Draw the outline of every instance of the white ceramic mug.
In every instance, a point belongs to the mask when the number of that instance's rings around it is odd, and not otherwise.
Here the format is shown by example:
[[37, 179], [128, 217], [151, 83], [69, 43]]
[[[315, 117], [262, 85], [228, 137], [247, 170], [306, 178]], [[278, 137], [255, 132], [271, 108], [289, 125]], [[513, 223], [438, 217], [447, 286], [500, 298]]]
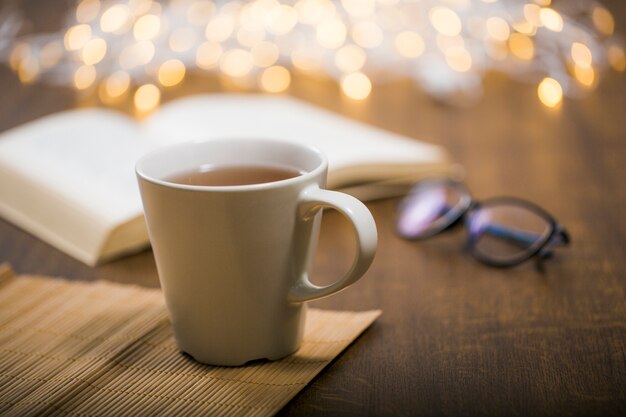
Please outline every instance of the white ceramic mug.
[[[307, 301], [330, 295], [357, 281], [367, 270], [374, 257], [377, 241], [376, 226], [370, 213], [360, 201], [346, 194], [325, 190], [327, 160], [319, 150], [303, 145], [269, 140], [214, 139], [179, 144], [155, 150], [139, 159], [136, 167], [147, 223], [161, 284], [179, 348], [200, 362], [216, 365], [240, 365], [255, 359], [278, 359], [296, 351], [301, 344]], [[334, 284], [320, 287], [311, 283], [307, 274], [316, 245], [323, 206], [337, 209], [353, 223], [357, 244], [356, 256], [350, 270]], [[269, 165], [294, 167], [304, 173], [296, 177], [269, 183], [234, 186], [200, 186], [184, 185], [168, 181], [170, 177], [207, 165]]]

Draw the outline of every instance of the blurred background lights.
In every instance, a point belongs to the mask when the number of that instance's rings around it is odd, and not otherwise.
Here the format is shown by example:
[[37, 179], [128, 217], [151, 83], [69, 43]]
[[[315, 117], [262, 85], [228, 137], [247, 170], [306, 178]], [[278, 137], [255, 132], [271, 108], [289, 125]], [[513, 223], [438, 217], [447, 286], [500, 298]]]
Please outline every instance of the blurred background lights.
[[396, 35], [394, 43], [396, 49], [401, 56], [408, 58], [416, 58], [423, 54], [425, 49], [425, 45], [422, 37], [418, 33], [411, 31], [407, 30], [401, 32]]
[[170, 59], [161, 64], [158, 71], [158, 79], [161, 85], [165, 87], [169, 87], [174, 86], [180, 83], [183, 79], [185, 75], [186, 71], [185, 64], [184, 66], [183, 62], [177, 59]]
[[308, 48], [301, 47], [294, 49], [291, 55], [291, 63], [295, 69], [307, 73], [316, 73], [322, 71], [322, 60], [323, 54], [316, 51]]
[[140, 41], [127, 46], [120, 52], [119, 61], [120, 67], [124, 69], [131, 69], [138, 66], [145, 65], [152, 61], [156, 51], [154, 44], [149, 41]]
[[591, 67], [592, 63], [592, 55], [590, 49], [585, 45], [579, 42], [574, 42], [571, 47], [571, 55], [574, 62], [577, 66], [587, 68]]
[[597, 30], [605, 36], [609, 36], [613, 34], [614, 30], [614, 19], [611, 13], [605, 8], [600, 6], [596, 6], [593, 10], [592, 15], [592, 19], [595, 26]]
[[279, 57], [279, 48], [273, 43], [264, 41], [256, 44], [251, 50], [252, 57], [254, 65], [261, 67], [268, 67], [272, 65], [278, 61]]
[[376, 23], [369, 21], [362, 21], [353, 25], [351, 32], [351, 36], [356, 44], [364, 48], [376, 48], [382, 43], [384, 35], [380, 27]]
[[443, 35], [452, 36], [458, 35], [462, 29], [462, 25], [459, 15], [452, 10], [446, 7], [439, 6], [431, 9], [429, 13], [430, 22], [437, 31]]
[[105, 92], [108, 97], [115, 98], [120, 97], [127, 93], [129, 89], [130, 85], [130, 77], [128, 73], [124, 71], [117, 71], [106, 78], [103, 84]]
[[364, 50], [354, 45], [346, 45], [336, 52], [334, 61], [338, 69], [344, 73], [355, 72], [359, 70], [364, 66], [366, 59], [366, 54]]
[[15, 71], [17, 71], [21, 63], [26, 59], [31, 56], [31, 48], [29, 44], [25, 43], [17, 43], [12, 50], [9, 56], [9, 64], [11, 68]]
[[40, 67], [37, 60], [30, 56], [28, 56], [20, 62], [17, 66], [17, 73], [20, 81], [26, 84], [33, 82], [37, 79], [40, 71]]
[[103, 32], [115, 32], [123, 28], [126, 23], [130, 17], [130, 14], [128, 6], [121, 4], [115, 4], [109, 8], [101, 15], [100, 22], [100, 27]]
[[541, 14], [541, 8], [538, 4], [528, 3], [523, 6], [523, 14], [527, 22], [535, 27], [539, 27], [543, 26], [543, 24], [540, 16]]
[[267, 15], [266, 20], [266, 26], [268, 31], [274, 34], [281, 35], [288, 33], [296, 25], [298, 18], [297, 12], [292, 7], [285, 5], [280, 5], [271, 9]]
[[94, 66], [90, 65], [82, 65], [75, 71], [73, 80], [75, 88], [82, 90], [88, 88], [95, 82], [96, 78], [96, 70]]
[[198, 26], [202, 26], [207, 24], [214, 10], [214, 5], [212, 1], [206, 0], [199, 0], [193, 2], [190, 4], [186, 14], [188, 22], [193, 25]]
[[84, 64], [89, 65], [94, 65], [101, 61], [104, 57], [106, 53], [107, 49], [107, 44], [103, 39], [99, 38], [93, 38], [84, 45], [81, 53]]
[[623, 48], [613, 45], [609, 47], [607, 54], [609, 62], [612, 67], [617, 71], [624, 72], [626, 69], [626, 58], [625, 53]]
[[595, 89], [605, 70], [626, 71], [626, 61], [623, 42], [615, 33], [615, 20], [611, 12], [596, 0], [553, 3], [548, 0], [250, 0], [76, 0], [76, 7], [68, 14], [66, 27], [57, 33], [22, 35], [17, 32], [7, 40], [9, 47], [0, 52], [0, 60], [7, 63], [22, 83], [45, 82], [96, 92], [103, 104], [114, 104], [131, 95], [138, 112], [149, 111], [159, 105], [161, 90], [181, 84], [190, 71], [213, 71], [226, 86], [275, 93], [286, 91], [292, 83], [293, 71], [334, 78], [343, 95], [361, 101], [372, 93], [372, 81], [408, 78], [421, 86], [423, 91], [451, 104], [463, 105], [462, 96], [478, 99], [481, 93], [480, 82], [488, 72], [499, 71], [536, 86], [539, 101], [547, 107], [556, 107], [566, 97], [577, 97]]
[[252, 47], [263, 40], [266, 36], [265, 30], [261, 28], [251, 28], [241, 27], [236, 34], [236, 38], [241, 46]]
[[220, 64], [220, 69], [227, 75], [234, 77], [241, 77], [247, 74], [251, 71], [253, 64], [252, 56], [250, 52], [242, 49], [234, 49], [225, 53], [222, 57]]
[[454, 46], [449, 48], [446, 52], [446, 61], [451, 68], [456, 71], [460, 72], [464, 72], [469, 71], [472, 65], [472, 60], [471, 56], [468, 51], [464, 48], [460, 46]]
[[489, 17], [486, 21], [486, 30], [489, 35], [494, 39], [500, 41], [506, 41], [509, 37], [510, 31], [509, 26], [506, 21], [502, 18], [493, 16], [495, 17]]
[[291, 76], [289, 72], [285, 67], [279, 66], [273, 66], [266, 69], [261, 73], [260, 80], [260, 86], [264, 91], [272, 93], [278, 93], [287, 89], [291, 82]]
[[589, 66], [583, 67], [576, 65], [574, 68], [574, 75], [578, 82], [587, 87], [590, 87], [594, 85], [595, 77], [595, 73], [593, 69]]
[[356, 100], [363, 100], [369, 96], [372, 88], [371, 82], [368, 77], [364, 74], [360, 72], [357, 72], [346, 75], [342, 80], [341, 83], [341, 88], [344, 93], [349, 97]]
[[350, 15], [355, 18], [365, 17], [369, 16], [373, 14], [375, 10], [375, 0], [340, 0], [343, 7], [348, 13]]
[[563, 20], [560, 14], [551, 8], [542, 8], [540, 11], [539, 16], [541, 23], [548, 29], [553, 31], [558, 32], [562, 31], [563, 27]]
[[168, 43], [170, 49], [174, 52], [184, 52], [188, 51], [192, 49], [196, 40], [196, 32], [191, 28], [187, 27], [183, 27], [177, 29], [172, 32], [169, 38]]
[[140, 112], [148, 112], [156, 108], [160, 104], [161, 94], [159, 88], [152, 84], [146, 84], [139, 87], [136, 91], [133, 100], [136, 109]]
[[154, 38], [158, 35], [160, 28], [161, 23], [159, 17], [155, 15], [151, 14], [147, 14], [140, 17], [135, 23], [133, 27], [133, 34], [136, 40], [150, 40]]
[[207, 39], [217, 42], [221, 42], [224, 41], [230, 37], [234, 30], [235, 25], [233, 20], [230, 16], [224, 15], [218, 15], [209, 22], [206, 27], [205, 34]]
[[540, 83], [538, 87], [538, 96], [541, 102], [546, 106], [552, 108], [557, 107], [561, 103], [563, 94], [562, 88], [560, 84], [555, 79], [547, 77], [543, 79]]
[[525, 34], [530, 36], [534, 36], [536, 33], [536, 26], [531, 23], [527, 20], [526, 19], [522, 19], [520, 20], [515, 21], [511, 24], [513, 29], [521, 34]]
[[199, 68], [207, 70], [214, 68], [217, 65], [222, 54], [222, 48], [219, 44], [210, 41], [206, 41], [199, 46], [196, 52], [196, 64]]
[[92, 31], [91, 26], [84, 24], [78, 24], [80, 25], [73, 26], [68, 29], [65, 34], [64, 41], [65, 48], [70, 51], [78, 50], [84, 46], [88, 42], [91, 37]]
[[83, 0], [77, 5], [76, 12], [76, 18], [77, 22], [84, 23], [88, 23], [94, 20], [98, 15], [100, 11], [101, 4], [99, 0]]
[[299, 0], [294, 6], [298, 14], [299, 21], [304, 24], [310, 25], [314, 25], [321, 22], [321, 21], [334, 15], [336, 10], [334, 3], [330, 0]]
[[316, 37], [319, 43], [324, 47], [331, 49], [335, 49], [343, 45], [346, 37], [347, 30], [345, 25], [339, 18], [330, 18], [319, 23], [316, 32]]
[[529, 60], [533, 59], [534, 55], [534, 44], [530, 37], [520, 33], [513, 33], [510, 37], [508, 41], [509, 48], [512, 54], [516, 57], [523, 60]]
[[63, 56], [63, 48], [59, 41], [53, 41], [46, 44], [41, 48], [40, 53], [39, 59], [41, 67], [45, 69], [51, 68], [57, 65], [61, 60]]

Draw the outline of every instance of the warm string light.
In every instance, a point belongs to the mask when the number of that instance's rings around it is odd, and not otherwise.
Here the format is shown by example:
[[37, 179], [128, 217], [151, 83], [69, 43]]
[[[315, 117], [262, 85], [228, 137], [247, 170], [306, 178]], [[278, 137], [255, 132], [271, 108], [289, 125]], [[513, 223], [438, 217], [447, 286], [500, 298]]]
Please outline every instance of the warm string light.
[[96, 90], [102, 103], [113, 105], [131, 94], [138, 113], [149, 112], [160, 104], [161, 90], [179, 85], [190, 71], [215, 71], [242, 88], [257, 88], [271, 94], [288, 90], [292, 81], [291, 69], [309, 73], [323, 73], [336, 78], [344, 95], [355, 100], [367, 99], [376, 81], [402, 77], [412, 77], [424, 90], [436, 97], [458, 104], [458, 96], [473, 102], [481, 95], [480, 80], [487, 71], [501, 71], [515, 75], [542, 74], [536, 86], [540, 102], [551, 108], [558, 107], [565, 96], [575, 96], [596, 86], [602, 71], [609, 66], [618, 72], [626, 70], [624, 48], [614, 35], [615, 22], [611, 13], [596, 1], [559, 3], [557, 8], [548, 0], [482, 0], [476, 3], [465, 0], [423, 0], [419, 2], [394, 0], [193, 0], [80, 0], [69, 18], [68, 27], [59, 34], [32, 35], [26, 38], [14, 38], [9, 52], [2, 55], [23, 83], [31, 83], [39, 79], [73, 86], [77, 90]]

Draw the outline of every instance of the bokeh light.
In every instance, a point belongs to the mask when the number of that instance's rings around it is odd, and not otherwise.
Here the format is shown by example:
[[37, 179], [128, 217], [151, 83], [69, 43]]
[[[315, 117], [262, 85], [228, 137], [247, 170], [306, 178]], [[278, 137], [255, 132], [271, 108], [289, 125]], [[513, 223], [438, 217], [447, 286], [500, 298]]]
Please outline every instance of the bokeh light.
[[106, 53], [107, 49], [107, 45], [105, 41], [101, 38], [93, 38], [86, 43], [83, 48], [81, 54], [82, 59], [85, 65], [94, 65], [100, 62], [104, 57]]
[[505, 41], [509, 38], [510, 32], [509, 26], [505, 20], [499, 17], [494, 16], [488, 18], [486, 22], [486, 30], [490, 37], [498, 41]]
[[577, 81], [585, 87], [589, 87], [593, 86], [596, 79], [595, 72], [592, 67], [588, 66], [581, 66], [575, 65], [574, 70], [574, 75]]
[[221, 45], [210, 41], [206, 41], [199, 46], [196, 52], [196, 64], [199, 68], [207, 70], [211, 69], [217, 66], [218, 63], [223, 52]]
[[70, 51], [78, 50], [84, 46], [91, 38], [92, 32], [91, 26], [87, 24], [80, 24], [71, 27], [65, 32], [64, 41], [65, 48]]
[[207, 24], [205, 32], [206, 38], [211, 41], [218, 42], [222, 42], [229, 38], [232, 34], [234, 30], [235, 23], [231, 17], [226, 15], [217, 15]]
[[425, 44], [423, 38], [417, 33], [413, 31], [406, 30], [397, 34], [394, 43], [395, 47], [399, 54], [407, 58], [416, 58], [423, 54], [425, 48]]
[[59, 42], [53, 41], [44, 45], [41, 49], [39, 59], [41, 67], [45, 69], [54, 67], [60, 62], [63, 56], [63, 48]]
[[620, 47], [615, 45], [611, 45], [607, 52], [608, 59], [611, 67], [617, 71], [622, 72], [626, 71], [626, 58], [625, 54], [624, 49]]
[[266, 20], [266, 27], [269, 32], [278, 35], [284, 35], [294, 28], [298, 20], [298, 13], [291, 7], [284, 4], [273, 8], [267, 15]]
[[95, 82], [97, 73], [95, 67], [90, 65], [83, 65], [76, 70], [74, 74], [73, 81], [75, 88], [79, 90], [83, 90], [89, 88]]
[[170, 36], [168, 41], [168, 45], [172, 51], [181, 53], [188, 51], [192, 49], [196, 41], [196, 32], [192, 28], [188, 27], [181, 27], [173, 31]]
[[214, 11], [215, 6], [212, 1], [206, 0], [199, 0], [191, 3], [187, 11], [186, 17], [189, 23], [195, 26], [204, 26], [209, 22], [210, 18]]
[[252, 57], [254, 65], [262, 68], [271, 66], [277, 62], [279, 58], [279, 49], [275, 43], [264, 41], [255, 45], [251, 50]]
[[253, 61], [251, 53], [242, 49], [232, 49], [224, 54], [220, 62], [220, 70], [227, 75], [234, 77], [242, 77], [248, 74], [251, 70], [253, 66]]
[[27, 84], [34, 82], [38, 77], [40, 73], [40, 66], [38, 62], [35, 58], [31, 56], [27, 56], [22, 60], [18, 63], [17, 70], [18, 78], [22, 83]]
[[363, 22], [358, 22], [353, 25], [351, 31], [351, 36], [356, 44], [364, 48], [375, 48], [381, 45], [384, 36], [382, 30], [376, 23], [369, 21], [361, 21]]
[[472, 58], [470, 54], [464, 47], [458, 46], [454, 46], [447, 49], [445, 53], [446, 61], [451, 68], [456, 71], [461, 72], [465, 72], [470, 70], [472, 65]]
[[128, 92], [130, 85], [130, 77], [128, 73], [124, 71], [117, 71], [109, 76], [104, 82], [105, 90], [108, 96], [115, 98], [123, 96], [124, 94]]
[[600, 6], [596, 6], [593, 10], [592, 15], [592, 20], [597, 30], [605, 36], [609, 36], [613, 34], [614, 30], [614, 19], [611, 13], [605, 8]]
[[531, 60], [534, 56], [534, 43], [530, 37], [520, 33], [515, 33], [510, 36], [508, 42], [509, 48], [512, 55], [520, 59], [525, 60]]
[[372, 84], [368, 77], [364, 74], [360, 72], [357, 72], [346, 75], [341, 82], [341, 88], [344, 94], [349, 97], [355, 100], [362, 100], [366, 98], [370, 95], [372, 88]]
[[103, 32], [116, 32], [124, 27], [130, 18], [130, 11], [127, 5], [121, 4], [115, 4], [109, 8], [101, 15], [100, 22], [100, 27]]
[[158, 77], [159, 83], [165, 87], [169, 87], [174, 86], [180, 83], [184, 78], [186, 71], [185, 64], [184, 66], [183, 62], [177, 59], [171, 59], [162, 63], [159, 68], [158, 73]]
[[563, 28], [563, 18], [558, 12], [551, 8], [541, 8], [539, 16], [542, 24], [548, 29], [555, 32], [561, 32]]
[[335, 64], [340, 71], [347, 73], [359, 71], [364, 65], [366, 61], [366, 54], [364, 50], [355, 45], [346, 45], [339, 49], [335, 54], [334, 60]]
[[133, 27], [133, 34], [136, 40], [140, 41], [143, 40], [151, 40], [155, 38], [159, 33], [161, 26], [161, 22], [159, 17], [155, 15], [151, 14], [147, 14], [140, 17], [135, 23]]
[[330, 49], [336, 49], [344, 44], [347, 32], [345, 24], [339, 18], [331, 18], [323, 21], [317, 26], [316, 33], [316, 37], [319, 43], [324, 47]]
[[149, 41], [140, 41], [125, 47], [120, 54], [119, 61], [120, 66], [124, 69], [131, 69], [135, 67], [148, 64], [154, 58], [155, 52], [155, 47], [153, 43]]
[[161, 97], [161, 93], [158, 87], [153, 84], [144, 84], [137, 89], [134, 96], [133, 100], [135, 107], [138, 111], [143, 113], [148, 112], [154, 109], [159, 105]]
[[289, 72], [285, 67], [279, 66], [273, 66], [264, 70], [261, 74], [259, 80], [259, 85], [264, 91], [272, 93], [278, 93], [286, 90], [289, 86], [291, 82], [291, 76]]
[[563, 92], [561, 85], [554, 78], [547, 77], [542, 80], [538, 86], [538, 96], [541, 102], [546, 106], [550, 108], [555, 108], [562, 102]]
[[76, 20], [80, 23], [88, 23], [95, 19], [98, 15], [100, 11], [101, 4], [99, 0], [82, 0], [77, 6], [75, 16], [76, 14]]
[[592, 63], [592, 54], [590, 49], [585, 45], [579, 42], [574, 42], [571, 47], [571, 56], [574, 62], [577, 66], [587, 68], [591, 67]]
[[461, 33], [462, 27], [462, 23], [457, 13], [446, 7], [438, 6], [431, 9], [429, 13], [429, 19], [434, 28], [440, 33], [447, 36], [455, 36]]

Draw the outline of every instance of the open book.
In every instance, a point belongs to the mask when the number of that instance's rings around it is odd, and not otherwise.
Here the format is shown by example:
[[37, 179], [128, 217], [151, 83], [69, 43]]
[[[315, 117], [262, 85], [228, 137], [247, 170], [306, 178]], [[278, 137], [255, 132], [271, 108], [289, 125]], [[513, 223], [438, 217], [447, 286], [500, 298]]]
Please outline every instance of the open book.
[[288, 97], [253, 95], [214, 94], [188, 97], [167, 103], [142, 123], [110, 109], [85, 109], [62, 112], [19, 126], [0, 135], [0, 216], [10, 221], [90, 266], [145, 247], [150, 244], [142, 213], [142, 207], [134, 172], [134, 164], [141, 155], [154, 148], [175, 142], [214, 137], [251, 137], [283, 139], [311, 144], [325, 152], [329, 160], [328, 187], [349, 192], [364, 200], [383, 197], [404, 192], [409, 184], [425, 175], [447, 171], [449, 164], [445, 153], [440, 147], [404, 137], [359, 123]]

